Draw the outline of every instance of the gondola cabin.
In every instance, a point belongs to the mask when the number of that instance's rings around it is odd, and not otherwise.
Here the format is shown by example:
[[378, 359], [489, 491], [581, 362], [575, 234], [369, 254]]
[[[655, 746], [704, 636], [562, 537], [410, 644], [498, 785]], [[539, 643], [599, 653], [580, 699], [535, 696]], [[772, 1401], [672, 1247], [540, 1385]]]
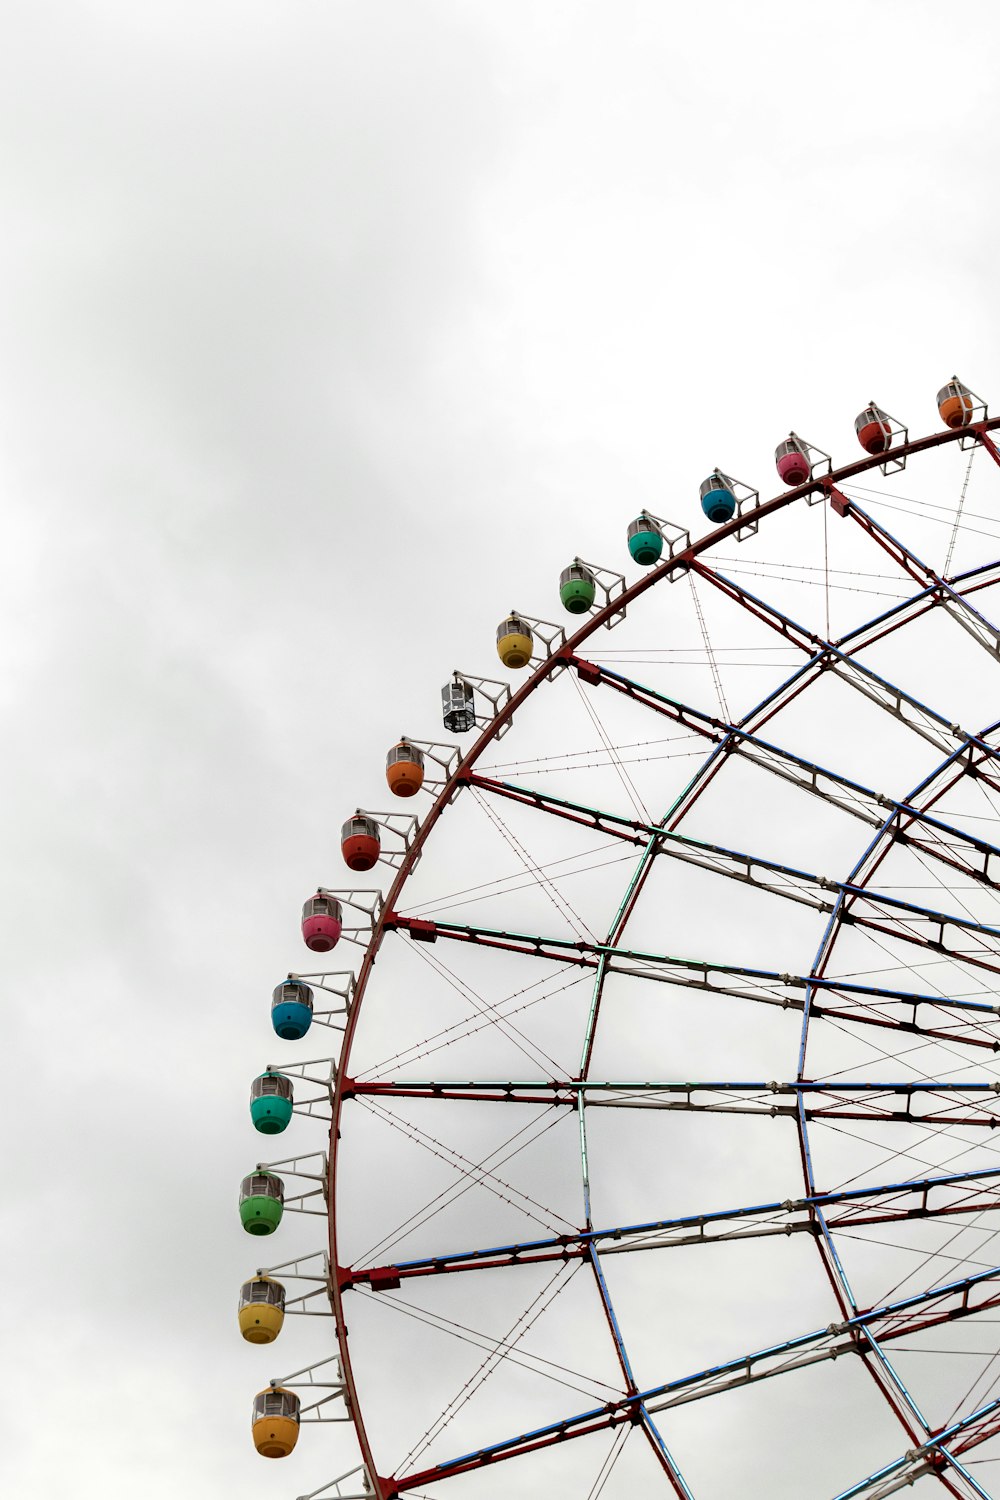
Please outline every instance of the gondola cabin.
[[650, 566], [658, 562], [662, 554], [664, 542], [663, 534], [659, 526], [644, 510], [628, 527], [627, 538], [629, 551], [634, 561], [641, 566]]
[[956, 377], [939, 390], [937, 397], [938, 410], [944, 424], [951, 429], [957, 429], [967, 425], [971, 422], [975, 404], [972, 392]]
[[775, 463], [780, 478], [790, 488], [803, 484], [809, 479], [811, 472], [811, 464], [806, 447], [793, 433], [779, 444], [775, 451]]
[[253, 1406], [252, 1431], [254, 1444], [258, 1453], [267, 1458], [281, 1458], [289, 1455], [295, 1447], [298, 1438], [300, 1422], [300, 1400], [294, 1392], [280, 1387], [270, 1387], [256, 1395]]
[[239, 1329], [244, 1340], [257, 1344], [269, 1344], [277, 1338], [283, 1325], [285, 1309], [285, 1287], [279, 1282], [267, 1276], [259, 1276], [241, 1285], [238, 1314]]
[[700, 499], [703, 512], [710, 522], [715, 525], [723, 524], [733, 518], [736, 510], [736, 497], [726, 478], [718, 469], [700, 484]]
[[520, 669], [529, 664], [533, 651], [533, 637], [531, 629], [526, 620], [513, 613], [500, 622], [496, 634], [498, 655], [504, 666], [516, 670]]
[[443, 686], [441, 691], [442, 701], [443, 721], [445, 729], [452, 733], [466, 733], [476, 726], [474, 691], [472, 685], [456, 675], [451, 681]]
[[259, 1171], [246, 1176], [241, 1182], [239, 1208], [241, 1221], [246, 1232], [256, 1235], [269, 1235], [277, 1229], [283, 1214], [283, 1199], [284, 1185], [281, 1178], [271, 1172]]
[[573, 614], [580, 614], [592, 609], [596, 596], [596, 580], [590, 569], [580, 563], [574, 563], [561, 571], [559, 590], [561, 603], [566, 610]]
[[423, 754], [420, 749], [403, 739], [389, 750], [386, 760], [386, 778], [389, 789], [395, 796], [407, 798], [416, 794], [423, 786], [425, 771], [425, 764]]
[[371, 870], [379, 859], [381, 848], [378, 823], [373, 818], [358, 814], [348, 819], [342, 826], [341, 835], [341, 846], [343, 858], [350, 869], [360, 872]]
[[890, 445], [892, 437], [892, 427], [887, 415], [876, 404], [870, 404], [855, 418], [855, 430], [860, 444], [865, 451], [873, 456], [885, 452]]
[[277, 1035], [284, 1040], [298, 1040], [305, 1036], [311, 1026], [313, 1017], [313, 991], [309, 985], [297, 980], [288, 980], [275, 987], [272, 993], [271, 1012], [272, 1027]]
[[282, 1074], [268, 1071], [253, 1080], [250, 1096], [250, 1112], [253, 1125], [258, 1132], [266, 1134], [276, 1134], [284, 1131], [291, 1119], [293, 1110], [293, 1092], [291, 1080]]
[[340, 900], [317, 890], [316, 895], [306, 900], [302, 912], [302, 935], [307, 947], [314, 952], [327, 952], [334, 948], [342, 933], [342, 909]]

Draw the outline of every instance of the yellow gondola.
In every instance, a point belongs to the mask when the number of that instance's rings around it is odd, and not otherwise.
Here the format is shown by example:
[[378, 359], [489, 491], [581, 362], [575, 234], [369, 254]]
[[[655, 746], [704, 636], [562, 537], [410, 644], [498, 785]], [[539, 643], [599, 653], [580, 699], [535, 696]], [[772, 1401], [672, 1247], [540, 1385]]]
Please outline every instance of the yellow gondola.
[[243, 1338], [250, 1343], [265, 1344], [273, 1342], [278, 1336], [283, 1325], [285, 1302], [285, 1289], [281, 1283], [269, 1277], [259, 1275], [241, 1286], [238, 1315], [239, 1327]]
[[515, 613], [511, 613], [497, 628], [497, 650], [502, 663], [510, 669], [521, 669], [529, 663], [533, 652], [533, 635], [528, 622]]
[[299, 1434], [300, 1412], [300, 1400], [294, 1392], [280, 1387], [270, 1387], [257, 1394], [254, 1401], [252, 1427], [253, 1440], [258, 1453], [267, 1458], [279, 1458], [287, 1456], [293, 1451]]

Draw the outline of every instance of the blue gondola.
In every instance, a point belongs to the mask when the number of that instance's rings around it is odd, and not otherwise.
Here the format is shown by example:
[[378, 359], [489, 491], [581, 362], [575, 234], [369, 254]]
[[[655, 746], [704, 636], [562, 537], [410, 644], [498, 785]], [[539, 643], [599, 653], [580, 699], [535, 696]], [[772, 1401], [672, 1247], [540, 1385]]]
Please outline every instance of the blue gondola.
[[727, 477], [716, 468], [700, 485], [701, 506], [705, 515], [712, 523], [717, 525], [731, 520], [736, 510], [736, 499]]
[[275, 987], [272, 997], [271, 1018], [274, 1031], [281, 1039], [296, 1040], [305, 1036], [311, 1025], [313, 1017], [313, 992], [310, 986], [299, 980], [288, 980]]

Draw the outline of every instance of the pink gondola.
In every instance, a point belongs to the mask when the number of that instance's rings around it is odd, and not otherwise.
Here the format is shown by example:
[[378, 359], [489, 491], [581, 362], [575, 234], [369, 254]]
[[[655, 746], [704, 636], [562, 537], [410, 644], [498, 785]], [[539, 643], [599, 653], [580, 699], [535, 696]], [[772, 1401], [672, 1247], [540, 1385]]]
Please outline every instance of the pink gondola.
[[809, 479], [811, 472], [811, 463], [805, 445], [793, 433], [779, 444], [775, 451], [775, 460], [778, 473], [783, 482], [790, 488], [803, 484]]
[[337, 944], [342, 932], [342, 905], [336, 898], [321, 891], [317, 893], [305, 902], [302, 911], [302, 935], [307, 947], [314, 952], [328, 952]]

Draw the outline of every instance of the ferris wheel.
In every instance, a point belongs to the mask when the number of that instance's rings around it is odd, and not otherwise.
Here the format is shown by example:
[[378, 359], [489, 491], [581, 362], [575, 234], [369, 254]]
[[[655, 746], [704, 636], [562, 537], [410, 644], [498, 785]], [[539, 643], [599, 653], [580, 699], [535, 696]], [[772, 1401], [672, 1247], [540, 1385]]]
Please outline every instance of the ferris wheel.
[[774, 455], [784, 490], [771, 500], [717, 466], [701, 485], [704, 537], [643, 509], [628, 527], [621, 558], [638, 576], [575, 557], [558, 579], [565, 625], [511, 609], [496, 630], [502, 679], [454, 670], [441, 692], [446, 742], [402, 736], [386, 756], [386, 786], [404, 812], [358, 808], [342, 826], [342, 860], [361, 883], [322, 885], [304, 903], [301, 933], [313, 959], [273, 989], [271, 1026], [283, 1044], [337, 1032], [334, 1056], [269, 1064], [251, 1086], [251, 1120], [263, 1135], [290, 1132], [298, 1153], [258, 1163], [240, 1185], [242, 1227], [264, 1238], [300, 1211], [305, 1234], [242, 1285], [238, 1324], [248, 1342], [271, 1346], [290, 1313], [326, 1318], [327, 1346], [259, 1391], [253, 1407], [253, 1443], [264, 1457], [288, 1457], [307, 1422], [351, 1423], [361, 1457], [301, 1500], [418, 1497], [768, 1496], [770, 1500], [876, 1500], [915, 1485], [960, 1497], [1000, 1497], [1000, 632], [990, 619], [1000, 581], [999, 453], [985, 403], [956, 377], [937, 394], [943, 429], [918, 439], [874, 402], [854, 422], [864, 456], [844, 465], [793, 431]]

